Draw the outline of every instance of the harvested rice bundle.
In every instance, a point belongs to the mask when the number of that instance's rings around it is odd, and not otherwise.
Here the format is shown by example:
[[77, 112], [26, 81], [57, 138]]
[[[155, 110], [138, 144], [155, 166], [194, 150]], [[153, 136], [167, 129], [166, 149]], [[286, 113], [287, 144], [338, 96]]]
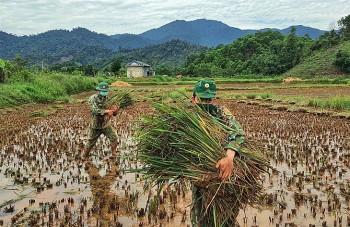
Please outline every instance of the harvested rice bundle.
[[131, 91], [132, 90], [120, 90], [116, 91], [110, 91], [108, 95], [108, 97], [105, 103], [106, 107], [110, 107], [116, 105], [120, 107], [118, 108], [122, 108], [122, 109], [132, 105], [133, 104], [133, 100], [130, 95]]
[[225, 223], [234, 223], [239, 210], [247, 204], [254, 204], [261, 194], [262, 188], [260, 174], [265, 171], [268, 164], [267, 160], [262, 154], [247, 143], [241, 150], [238, 157], [234, 158], [234, 171], [230, 179], [224, 182], [218, 180], [218, 173], [215, 165], [226, 153], [224, 149], [227, 142], [228, 130], [229, 128], [218, 119], [211, 116], [197, 106], [182, 103], [170, 104], [154, 104], [156, 111], [152, 116], [144, 116], [140, 122], [138, 157], [145, 165], [143, 169], [136, 170], [143, 173], [147, 182], [146, 187], [152, 187], [156, 185], [162, 186], [166, 183], [174, 183], [185, 179], [200, 187], [203, 193], [201, 212], [208, 221], [208, 226], [219, 226]]

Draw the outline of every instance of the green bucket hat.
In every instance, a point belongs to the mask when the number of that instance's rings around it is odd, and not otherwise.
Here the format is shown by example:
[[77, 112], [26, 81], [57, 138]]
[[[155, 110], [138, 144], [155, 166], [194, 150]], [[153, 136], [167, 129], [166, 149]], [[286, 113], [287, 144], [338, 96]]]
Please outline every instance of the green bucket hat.
[[209, 80], [200, 80], [195, 84], [194, 89], [193, 91], [195, 95], [199, 96], [201, 98], [214, 98], [216, 95], [216, 87], [215, 83]]
[[104, 92], [108, 92], [110, 89], [109, 84], [105, 82], [100, 82], [96, 88], [96, 90]]

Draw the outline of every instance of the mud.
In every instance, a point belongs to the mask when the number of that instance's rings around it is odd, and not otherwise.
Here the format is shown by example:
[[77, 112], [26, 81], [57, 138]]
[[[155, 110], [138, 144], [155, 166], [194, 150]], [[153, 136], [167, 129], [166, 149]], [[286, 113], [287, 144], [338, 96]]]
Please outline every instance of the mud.
[[[105, 137], [101, 137], [87, 160], [82, 157], [82, 150], [87, 138], [89, 110], [85, 100], [89, 93], [76, 96], [81, 102], [66, 104], [51, 115], [37, 118], [29, 117], [31, 112], [43, 108], [50, 104], [30, 105], [13, 111], [3, 112], [0, 116], [1, 125], [0, 132], [0, 225], [9, 226], [18, 224], [34, 226], [44, 225], [53, 226], [190, 226], [189, 215], [191, 200], [190, 186], [185, 184], [167, 188], [165, 194], [157, 196], [155, 191], [144, 191], [142, 176], [128, 171], [142, 166], [136, 160], [125, 157], [137, 153], [134, 137], [138, 118], [143, 114], [149, 114], [152, 110], [149, 103], [142, 100], [113, 119], [112, 124], [119, 136], [118, 150], [122, 156], [115, 160], [110, 158], [110, 143]], [[237, 219], [241, 226], [349, 226], [350, 184], [349, 170], [350, 154], [350, 120], [326, 116], [318, 116], [313, 114], [272, 110], [266, 107], [249, 105], [225, 98], [218, 101], [230, 109], [244, 128], [249, 141], [257, 141], [269, 157], [274, 170], [264, 176], [264, 185], [265, 195], [255, 207], [247, 207], [241, 211]], [[160, 88], [141, 88], [136, 92], [143, 97], [147, 95], [147, 90]], [[165, 87], [164, 92], [172, 91], [170, 87]], [[284, 92], [294, 92], [284, 88]], [[228, 92], [223, 90], [220, 94]]]

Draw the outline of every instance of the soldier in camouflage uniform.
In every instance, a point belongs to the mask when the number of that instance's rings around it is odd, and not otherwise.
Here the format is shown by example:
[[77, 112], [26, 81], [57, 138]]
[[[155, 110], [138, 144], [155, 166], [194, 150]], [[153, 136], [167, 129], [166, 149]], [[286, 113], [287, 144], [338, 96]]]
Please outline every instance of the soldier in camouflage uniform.
[[[219, 106], [214, 104], [216, 93], [216, 87], [215, 83], [209, 80], [200, 80], [195, 84], [193, 93], [192, 102], [200, 106], [204, 110], [213, 116], [220, 119], [233, 129], [229, 132], [227, 145], [225, 146], [226, 152], [226, 156], [221, 159], [217, 162], [216, 166], [219, 170], [219, 177], [223, 182], [230, 177], [233, 171], [233, 160], [236, 155], [239, 155], [240, 146], [245, 140], [243, 131], [239, 123], [235, 119], [235, 118], [229, 110], [223, 106]], [[201, 195], [203, 194], [200, 192], [207, 189], [194, 185], [192, 191], [192, 196], [191, 221], [193, 226], [207, 227], [205, 216], [203, 219], [203, 213], [201, 213], [202, 207]], [[227, 226], [233, 226], [237, 223], [227, 223]], [[237, 214], [239, 209], [237, 206]]]
[[90, 108], [91, 112], [90, 119], [89, 138], [85, 148], [85, 156], [88, 157], [93, 147], [96, 143], [101, 134], [103, 134], [110, 140], [112, 153], [112, 157], [115, 157], [116, 153], [116, 149], [118, 144], [117, 136], [113, 129], [109, 123], [111, 116], [115, 115], [118, 112], [119, 108], [115, 106], [111, 109], [106, 109], [104, 105], [105, 105], [106, 97], [110, 89], [108, 83], [102, 82], [95, 88], [99, 92], [89, 97], [89, 101], [88, 101]]

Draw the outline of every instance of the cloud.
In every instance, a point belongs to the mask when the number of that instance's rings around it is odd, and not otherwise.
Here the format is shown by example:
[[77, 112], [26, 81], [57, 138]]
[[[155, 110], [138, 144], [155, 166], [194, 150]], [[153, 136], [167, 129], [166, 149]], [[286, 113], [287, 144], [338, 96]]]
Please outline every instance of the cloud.
[[159, 27], [175, 20], [192, 20], [204, 18], [221, 21], [232, 27], [236, 27], [244, 29], [257, 29], [269, 27], [282, 28], [300, 24], [325, 30], [329, 29], [330, 24], [349, 14], [350, 10], [350, 5], [347, 0], [336, 0], [332, 1], [326, 0], [257, 0], [253, 1], [239, 0], [223, 0], [219, 1], [195, 0], [179, 0], [175, 1], [161, 0], [138, 1], [133, 0], [37, 0], [0, 0], [0, 30], [11, 33], [21, 35], [35, 34], [55, 29], [71, 29], [77, 27], [84, 27], [90, 30], [111, 35], [112, 34], [130, 33], [137, 34], [144, 32], [150, 29]]

